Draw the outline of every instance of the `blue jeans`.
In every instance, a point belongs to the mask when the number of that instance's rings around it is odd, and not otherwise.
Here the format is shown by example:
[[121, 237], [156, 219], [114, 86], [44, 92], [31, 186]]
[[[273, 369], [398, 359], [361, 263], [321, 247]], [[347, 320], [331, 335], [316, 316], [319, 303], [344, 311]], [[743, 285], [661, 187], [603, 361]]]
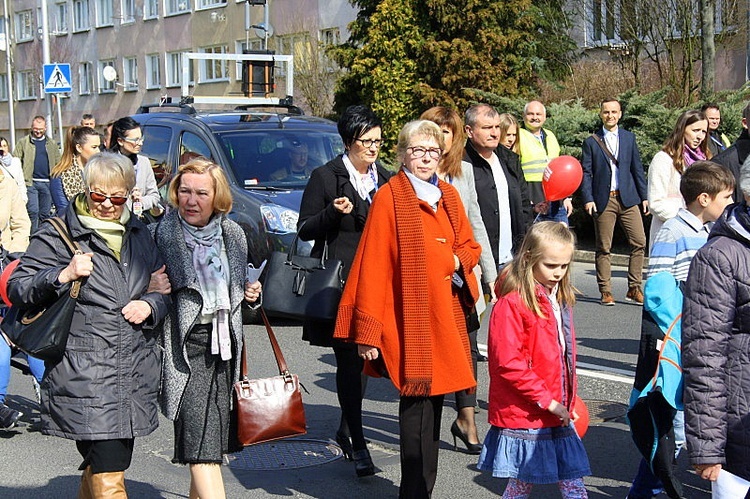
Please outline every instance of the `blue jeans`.
[[32, 185], [27, 187], [27, 193], [28, 197], [27, 206], [27, 210], [31, 223], [31, 235], [36, 231], [40, 222], [50, 217], [52, 205], [52, 199], [49, 182], [33, 181]]
[[[664, 491], [662, 483], [652, 472], [647, 461], [642, 457], [636, 477], [634, 479], [628, 494], [628, 499], [651, 499]], [[677, 411], [673, 420], [674, 435], [676, 447], [675, 452], [675, 459], [682, 449], [685, 445], [685, 436], [684, 415], [684, 411]]]
[[549, 221], [561, 222], [568, 225], [568, 218], [566, 209], [563, 205], [562, 201], [554, 201], [549, 203], [549, 211], [545, 214], [539, 213], [534, 221], [534, 222]]
[[[5, 403], [6, 394], [10, 378], [10, 368], [11, 350], [7, 343], [2, 339], [0, 339], [0, 403]], [[40, 384], [44, 374], [45, 368], [44, 362], [33, 357], [27, 356], [27, 360], [32, 374]]]

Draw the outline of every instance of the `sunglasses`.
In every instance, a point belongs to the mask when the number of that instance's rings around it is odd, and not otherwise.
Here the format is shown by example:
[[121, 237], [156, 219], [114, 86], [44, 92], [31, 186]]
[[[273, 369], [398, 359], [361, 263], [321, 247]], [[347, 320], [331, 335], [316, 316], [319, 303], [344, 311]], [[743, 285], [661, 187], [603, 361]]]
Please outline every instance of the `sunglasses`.
[[101, 193], [94, 191], [89, 191], [89, 195], [93, 202], [102, 203], [108, 199], [109, 199], [112, 205], [116, 206], [120, 206], [126, 203], [128, 199], [126, 196], [107, 196]]

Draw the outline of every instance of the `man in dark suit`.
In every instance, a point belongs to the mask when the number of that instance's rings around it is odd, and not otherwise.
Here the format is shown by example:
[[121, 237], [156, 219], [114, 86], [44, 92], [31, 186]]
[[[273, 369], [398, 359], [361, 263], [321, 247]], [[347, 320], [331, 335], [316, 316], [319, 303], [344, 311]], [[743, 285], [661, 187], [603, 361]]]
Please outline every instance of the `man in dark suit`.
[[599, 115], [604, 126], [584, 141], [582, 155], [583, 179], [581, 188], [585, 211], [594, 218], [596, 241], [596, 270], [602, 305], [609, 306], [616, 304], [611, 292], [611, 249], [615, 223], [619, 218], [631, 248], [628, 272], [628, 289], [626, 299], [639, 304], [643, 304], [643, 294], [641, 288], [646, 239], [641, 212], [648, 216], [647, 186], [638, 148], [633, 134], [617, 127], [622, 114], [620, 102], [612, 98], [601, 102]]
[[741, 134], [733, 144], [718, 155], [714, 156], [711, 160], [728, 168], [734, 174], [736, 181], [734, 196], [734, 202], [741, 202], [744, 198], [739, 181], [741, 167], [750, 155], [750, 134], [747, 127], [750, 126], [750, 102], [743, 109], [741, 121], [742, 127]]

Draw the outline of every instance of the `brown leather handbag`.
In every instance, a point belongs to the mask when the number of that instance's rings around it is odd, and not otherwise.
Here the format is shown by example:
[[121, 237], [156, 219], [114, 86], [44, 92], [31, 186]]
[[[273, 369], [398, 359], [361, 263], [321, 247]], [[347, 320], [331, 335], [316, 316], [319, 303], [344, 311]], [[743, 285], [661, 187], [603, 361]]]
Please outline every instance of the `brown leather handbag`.
[[241, 380], [234, 383], [233, 390], [233, 414], [236, 423], [237, 443], [241, 447], [306, 434], [306, 420], [298, 376], [290, 373], [273, 331], [262, 308], [258, 310], [265, 324], [280, 374], [275, 377], [251, 380], [247, 378], [246, 348], [243, 341], [241, 364]]

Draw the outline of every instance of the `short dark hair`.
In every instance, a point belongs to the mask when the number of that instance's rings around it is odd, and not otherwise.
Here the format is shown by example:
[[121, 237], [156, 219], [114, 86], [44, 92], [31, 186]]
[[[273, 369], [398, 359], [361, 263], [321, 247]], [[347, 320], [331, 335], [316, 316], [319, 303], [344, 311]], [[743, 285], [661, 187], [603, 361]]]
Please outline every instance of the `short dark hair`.
[[89, 113], [86, 113], [82, 115], [81, 120], [87, 120], [94, 119], [94, 117], [93, 115]]
[[352, 146], [354, 141], [374, 128], [378, 127], [382, 128], [382, 120], [368, 107], [364, 105], [354, 105], [346, 108], [339, 120], [337, 125], [338, 131], [346, 147]]
[[714, 102], [706, 102], [701, 106], [700, 110], [705, 113], [706, 110], [711, 109], [715, 109], [720, 110], [720, 108], [718, 104]]
[[618, 99], [614, 98], [604, 98], [600, 103], [600, 110], [605, 103], [614, 102], [618, 103], [619, 106], [622, 112], [622, 104]]
[[696, 200], [700, 194], [705, 193], [709, 195], [712, 199], [721, 192], [725, 190], [734, 190], [735, 184], [735, 179], [733, 174], [725, 167], [717, 163], [710, 161], [698, 161], [694, 163], [683, 172], [680, 182], [680, 192], [686, 204], [690, 204]]
[[120, 146], [118, 142], [119, 139], [123, 139], [128, 132], [133, 129], [140, 128], [140, 124], [131, 117], [124, 117], [115, 121], [112, 126], [112, 130], [109, 141], [109, 150], [118, 153], [120, 152]]

